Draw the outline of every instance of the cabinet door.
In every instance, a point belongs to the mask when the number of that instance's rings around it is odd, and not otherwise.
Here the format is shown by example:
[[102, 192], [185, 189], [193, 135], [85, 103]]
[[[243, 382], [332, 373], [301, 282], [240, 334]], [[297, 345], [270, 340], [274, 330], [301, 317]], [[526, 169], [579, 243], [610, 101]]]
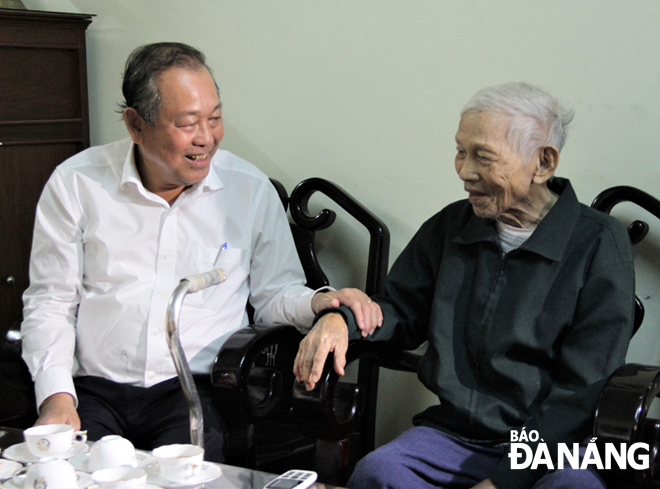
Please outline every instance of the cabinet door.
[[0, 289], [0, 309], [2, 313], [2, 335], [14, 323], [22, 319], [22, 293], [29, 286], [28, 270], [35, 210], [38, 199], [45, 183], [55, 167], [61, 162], [81, 149], [81, 144], [71, 143], [69, 144], [45, 144], [0, 146], [0, 166], [2, 178], [0, 185], [0, 228], [3, 236], [0, 248]]
[[70, 156], [89, 146], [89, 127], [86, 73], [85, 30], [90, 21], [89, 15], [0, 10], [0, 228], [2, 232], [0, 251], [0, 334], [4, 335], [7, 329], [22, 318], [22, 294], [29, 284], [28, 273], [30, 252], [36, 204], [46, 181], [56, 166]]

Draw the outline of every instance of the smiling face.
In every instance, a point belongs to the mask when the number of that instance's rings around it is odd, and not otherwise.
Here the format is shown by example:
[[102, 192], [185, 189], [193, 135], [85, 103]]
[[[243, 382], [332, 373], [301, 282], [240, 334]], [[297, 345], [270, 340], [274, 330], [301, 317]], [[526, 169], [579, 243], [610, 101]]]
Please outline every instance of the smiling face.
[[542, 148], [536, 151], [529, 162], [525, 162], [521, 156], [510, 145], [507, 139], [508, 116], [493, 112], [470, 110], [462, 116], [456, 136], [457, 150], [455, 161], [455, 168], [464, 185], [475, 213], [480, 217], [498, 219], [523, 227], [533, 220], [533, 211], [530, 216], [530, 209], [539, 209], [546, 205], [548, 192], [545, 183], [554, 170], [554, 165], [548, 175], [540, 175], [541, 165]]
[[162, 103], [153, 126], [147, 124], [132, 107], [124, 110], [124, 118], [133, 139], [137, 146], [136, 163], [145, 188], [171, 202], [187, 187], [204, 179], [209, 171], [211, 160], [216, 151], [224, 133], [220, 101], [213, 78], [203, 66], [196, 70], [181, 68], [171, 68], [158, 75], [158, 88]]

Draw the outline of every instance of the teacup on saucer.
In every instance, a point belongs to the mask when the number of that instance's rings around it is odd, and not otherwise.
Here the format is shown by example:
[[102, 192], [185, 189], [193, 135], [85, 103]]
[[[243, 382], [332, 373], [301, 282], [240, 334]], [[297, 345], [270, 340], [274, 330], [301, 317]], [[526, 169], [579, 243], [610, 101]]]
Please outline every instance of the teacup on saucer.
[[222, 475], [222, 468], [217, 464], [209, 462], [202, 462], [199, 472], [195, 475], [184, 481], [173, 481], [163, 478], [159, 472], [159, 467], [156, 465], [147, 468], [147, 485], [146, 489], [153, 489], [150, 485], [168, 489], [170, 488], [177, 489], [186, 486], [198, 486], [205, 484], [214, 480]]
[[51, 458], [45, 458], [28, 467], [25, 471], [21, 471], [13, 475], [12, 482], [23, 489], [78, 489], [79, 485], [75, 470], [67, 461], [55, 457]]
[[75, 431], [72, 426], [65, 424], [36, 425], [23, 431], [28, 450], [35, 456], [39, 458], [63, 456], [69, 452], [73, 448], [80, 445], [86, 441], [87, 437], [85, 431]]
[[188, 480], [193, 479], [200, 471], [202, 466], [204, 454], [204, 449], [196, 445], [184, 444], [174, 444], [172, 445], [167, 445], [154, 449], [152, 453], [159, 465], [159, 474], [161, 478], [170, 481], [185, 484]]
[[[2, 456], [7, 459], [23, 463], [33, 463], [38, 461], [42, 458], [46, 458], [43, 456], [36, 456], [29, 451], [26, 441], [11, 446], [7, 448], [2, 452]], [[89, 449], [89, 445], [83, 443], [74, 447], [73, 447], [66, 453], [57, 457], [61, 459], [68, 459], [75, 456], [86, 453]]]
[[[90, 453], [83, 453], [73, 457], [68, 460], [76, 469], [89, 473], [93, 472], [89, 466], [89, 461]], [[145, 469], [154, 462], [154, 458], [151, 453], [143, 450], [136, 449], [135, 452], [137, 463], [136, 467]]]
[[129, 440], [117, 435], [108, 435], [95, 442], [90, 449], [88, 463], [88, 471], [93, 472], [103, 469], [122, 466], [138, 467], [135, 448]]

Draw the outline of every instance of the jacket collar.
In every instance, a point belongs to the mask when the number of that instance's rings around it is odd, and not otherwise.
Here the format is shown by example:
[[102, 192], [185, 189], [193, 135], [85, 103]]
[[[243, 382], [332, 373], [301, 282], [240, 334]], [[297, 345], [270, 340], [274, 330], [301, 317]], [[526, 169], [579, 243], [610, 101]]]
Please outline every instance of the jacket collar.
[[[559, 199], [548, 213], [541, 221], [529, 239], [519, 249], [535, 253], [554, 261], [560, 261], [564, 253], [577, 222], [581, 212], [580, 204], [568, 179], [556, 177], [549, 182], [549, 189], [559, 195]], [[491, 242], [499, 246], [499, 239], [494, 221], [490, 219], [481, 218], [473, 213], [466, 225], [454, 239], [455, 243], [470, 244], [481, 242]]]

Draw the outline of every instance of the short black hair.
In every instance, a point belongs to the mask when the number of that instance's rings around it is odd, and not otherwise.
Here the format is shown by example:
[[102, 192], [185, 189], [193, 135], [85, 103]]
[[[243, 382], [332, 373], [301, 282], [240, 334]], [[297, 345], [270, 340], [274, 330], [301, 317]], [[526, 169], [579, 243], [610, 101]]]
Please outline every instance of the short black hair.
[[[119, 104], [122, 112], [129, 107], [135, 109], [140, 116], [150, 125], [155, 125], [156, 116], [162, 104], [162, 98], [157, 87], [157, 76], [171, 67], [178, 67], [193, 70], [207, 69], [212, 76], [212, 71], [206, 63], [204, 54], [193, 47], [182, 43], [168, 42], [161, 42], [141, 46], [135, 49], [127, 59], [123, 76], [122, 90], [124, 101]], [[218, 85], [214, 82], [219, 95]]]

